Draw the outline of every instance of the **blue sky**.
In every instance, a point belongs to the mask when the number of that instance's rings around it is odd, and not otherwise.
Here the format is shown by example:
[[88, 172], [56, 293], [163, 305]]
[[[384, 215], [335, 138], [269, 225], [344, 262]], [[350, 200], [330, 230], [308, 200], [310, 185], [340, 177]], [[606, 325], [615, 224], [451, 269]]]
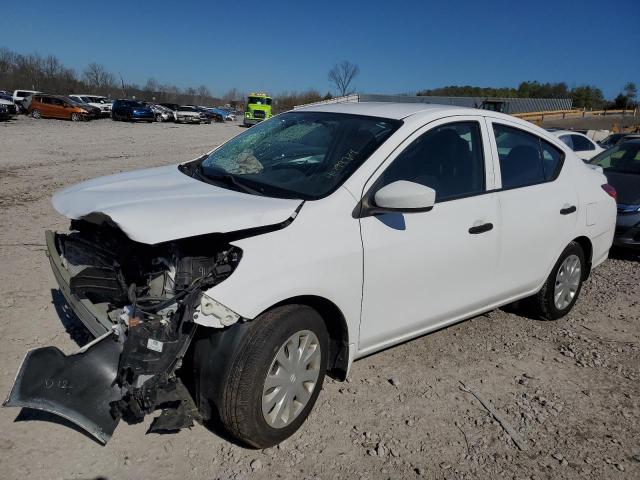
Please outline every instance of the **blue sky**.
[[315, 88], [323, 93], [331, 88], [326, 75], [334, 63], [347, 59], [359, 65], [361, 72], [355, 83], [359, 91], [370, 93], [399, 93], [447, 85], [516, 86], [522, 80], [565, 81], [570, 87], [587, 83], [601, 87], [606, 97], [614, 97], [628, 80], [640, 84], [640, 0], [618, 0], [613, 4], [604, 1], [520, 0], [394, 1], [271, 1], [267, 0], [217, 1], [53, 1], [5, 0], [0, 18], [0, 45], [21, 53], [53, 54], [80, 72], [89, 62], [100, 62], [117, 75], [121, 73], [127, 82], [144, 84], [149, 77], [183, 87], [204, 84], [217, 96], [234, 86], [242, 91], [265, 90], [274, 93]]

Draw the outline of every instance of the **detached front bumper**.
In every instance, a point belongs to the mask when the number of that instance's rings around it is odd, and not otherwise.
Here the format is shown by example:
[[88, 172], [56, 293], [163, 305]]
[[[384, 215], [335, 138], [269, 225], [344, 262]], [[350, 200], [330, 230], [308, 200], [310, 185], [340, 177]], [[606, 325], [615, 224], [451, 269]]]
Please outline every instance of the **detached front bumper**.
[[23, 407], [41, 410], [61, 416], [82, 428], [104, 445], [108, 442], [121, 418], [113, 414], [110, 404], [119, 401], [122, 397], [121, 389], [116, 382], [118, 371], [118, 361], [124, 346], [109, 332], [99, 339], [89, 344], [73, 355], [65, 356], [57, 347], [45, 347], [32, 350], [27, 353], [20, 368], [11, 391], [3, 405], [9, 407]]
[[113, 324], [107, 316], [106, 309], [102, 309], [86, 298], [80, 298], [71, 292], [70, 283], [71, 273], [64, 267], [57, 242], [55, 232], [51, 231], [46, 231], [45, 235], [46, 239], [47, 252], [54, 275], [62, 293], [69, 306], [81, 321], [96, 338], [103, 335], [110, 330]]

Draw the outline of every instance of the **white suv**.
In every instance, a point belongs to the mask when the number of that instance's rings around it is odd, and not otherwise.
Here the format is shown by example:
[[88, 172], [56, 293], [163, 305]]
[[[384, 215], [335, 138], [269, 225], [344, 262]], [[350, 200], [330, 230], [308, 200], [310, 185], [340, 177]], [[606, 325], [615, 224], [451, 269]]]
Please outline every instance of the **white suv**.
[[112, 108], [112, 101], [106, 97], [93, 95], [81, 94], [74, 94], [67, 97], [80, 103], [85, 103], [100, 109], [102, 116], [110, 116]]
[[[98, 340], [68, 358], [53, 346], [30, 351], [24, 362], [6, 404], [46, 409], [64, 415], [106, 443], [122, 414], [141, 418], [164, 403], [166, 407], [151, 429], [176, 429], [217, 416], [233, 437], [255, 447], [267, 447], [286, 439], [302, 425], [320, 393], [325, 373], [344, 380], [356, 359], [523, 298], [530, 311], [542, 319], [557, 319], [570, 312], [591, 269], [606, 259], [612, 242], [616, 218], [615, 194], [602, 172], [587, 166], [559, 139], [530, 123], [496, 112], [436, 105], [358, 103], [304, 107], [266, 120], [195, 160], [186, 163], [124, 173], [86, 181], [54, 194], [54, 209], [71, 219], [72, 234], [46, 233], [48, 255], [61, 290], [72, 308]], [[184, 373], [196, 383], [191, 393], [179, 383]], [[70, 388], [45, 388], [63, 382]]]

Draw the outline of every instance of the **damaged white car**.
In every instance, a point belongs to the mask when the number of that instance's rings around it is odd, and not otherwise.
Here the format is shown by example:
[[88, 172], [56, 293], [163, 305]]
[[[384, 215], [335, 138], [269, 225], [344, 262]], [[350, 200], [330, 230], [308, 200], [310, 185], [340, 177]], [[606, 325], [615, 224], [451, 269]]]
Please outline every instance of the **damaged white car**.
[[161, 409], [150, 430], [175, 430], [217, 418], [233, 437], [256, 448], [273, 445], [292, 435], [306, 419], [318, 396], [326, 373], [344, 380], [354, 359], [517, 300], [545, 319], [560, 318], [572, 308], [591, 269], [605, 260], [612, 242], [616, 215], [615, 194], [602, 173], [587, 166], [561, 141], [530, 123], [496, 112], [431, 105], [358, 103], [317, 106], [282, 114], [251, 128], [201, 158], [183, 164], [125, 173], [87, 181], [58, 192], [52, 200], [56, 210], [71, 219], [70, 233], [45, 233], [51, 267], [68, 304], [97, 339], [68, 357], [53, 346], [29, 351], [5, 405], [44, 409], [71, 420], [105, 443], [122, 417], [132, 422]]

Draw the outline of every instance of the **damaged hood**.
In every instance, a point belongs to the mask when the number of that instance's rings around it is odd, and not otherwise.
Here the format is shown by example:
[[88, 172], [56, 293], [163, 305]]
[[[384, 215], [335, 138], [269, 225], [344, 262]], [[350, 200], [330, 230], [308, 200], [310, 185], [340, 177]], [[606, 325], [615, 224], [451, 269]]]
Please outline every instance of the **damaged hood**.
[[285, 221], [292, 216], [303, 200], [273, 198], [243, 193], [199, 181], [180, 172], [177, 165], [172, 165], [117, 174], [85, 181], [57, 192], [52, 199], [53, 206], [60, 213], [71, 219], [81, 219], [88, 216], [106, 215], [132, 240], [148, 244], [154, 244], [211, 233], [227, 233], [251, 228], [277, 224]]

